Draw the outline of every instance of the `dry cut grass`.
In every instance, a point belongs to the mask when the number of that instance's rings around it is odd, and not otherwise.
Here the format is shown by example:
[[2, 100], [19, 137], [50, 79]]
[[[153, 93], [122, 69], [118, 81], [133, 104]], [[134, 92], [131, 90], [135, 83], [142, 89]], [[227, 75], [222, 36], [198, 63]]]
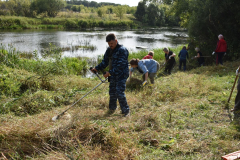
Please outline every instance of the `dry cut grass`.
[[[226, 104], [235, 76], [233, 71], [239, 66], [238, 62], [231, 62], [221, 66], [203, 67], [187, 72], [176, 72], [169, 76], [157, 78], [155, 86], [148, 86], [144, 88], [138, 87], [138, 80], [135, 85], [128, 85], [126, 93], [127, 99], [131, 109], [131, 116], [127, 118], [122, 117], [119, 108], [112, 116], [107, 116], [105, 113], [108, 107], [108, 84], [104, 84], [90, 95], [75, 106], [63, 117], [56, 122], [52, 122], [49, 120], [67, 107], [63, 105], [48, 111], [42, 111], [41, 113], [24, 117], [15, 116], [11, 114], [1, 115], [0, 120], [0, 153], [11, 159], [26, 159], [30, 158], [37, 159], [172, 159], [182, 160], [189, 159], [220, 159], [221, 156], [229, 153], [238, 150], [240, 146], [239, 142], [240, 136], [239, 127], [231, 122], [232, 116], [229, 112], [229, 108]], [[84, 84], [89, 89], [94, 87], [99, 81], [75, 77], [68, 77], [68, 79], [58, 79], [53, 88], [65, 88], [66, 91], [75, 85], [82, 88]], [[84, 90], [74, 96], [70, 103], [80, 98], [88, 90]], [[229, 106], [233, 107], [234, 103], [232, 98], [231, 102]], [[237, 95], [235, 89], [233, 96]]]

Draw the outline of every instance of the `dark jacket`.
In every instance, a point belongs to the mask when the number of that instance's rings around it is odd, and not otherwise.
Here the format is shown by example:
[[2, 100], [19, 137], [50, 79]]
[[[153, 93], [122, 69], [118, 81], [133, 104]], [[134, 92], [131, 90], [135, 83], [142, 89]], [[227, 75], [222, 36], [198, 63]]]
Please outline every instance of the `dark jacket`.
[[170, 50], [168, 54], [165, 53], [165, 57], [167, 64], [175, 64], [175, 62], [176, 64], [175, 57], [171, 57], [171, 59], [168, 58], [172, 55], [173, 55], [173, 52], [171, 51]]
[[124, 46], [117, 44], [116, 48], [112, 51], [110, 47], [109, 46], [104, 55], [104, 57], [102, 61], [99, 65], [95, 67], [98, 70], [102, 70], [106, 68], [109, 64], [109, 58], [111, 59], [112, 65], [109, 66], [111, 66], [109, 72], [111, 76], [111, 79], [115, 79], [116, 80], [121, 79], [125, 79], [129, 77], [129, 73], [128, 60], [129, 53], [127, 49]]
[[178, 56], [180, 59], [181, 60], [187, 60], [185, 59], [189, 58], [187, 50], [183, 49], [182, 49], [179, 54]]

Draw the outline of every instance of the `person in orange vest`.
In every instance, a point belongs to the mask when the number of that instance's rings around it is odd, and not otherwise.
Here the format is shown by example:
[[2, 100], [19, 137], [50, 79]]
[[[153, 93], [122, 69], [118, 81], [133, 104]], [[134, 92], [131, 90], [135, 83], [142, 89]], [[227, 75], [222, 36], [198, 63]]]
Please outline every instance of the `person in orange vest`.
[[147, 54], [149, 55], [147, 55], [142, 59], [153, 59], [154, 53], [155, 52], [151, 51]]
[[215, 50], [212, 54], [213, 56], [216, 52], [216, 64], [217, 66], [220, 62], [221, 65], [223, 65], [223, 60], [222, 60], [224, 55], [226, 55], [227, 48], [227, 44], [225, 40], [224, 39], [223, 35], [221, 33], [218, 37], [219, 41], [218, 40], [217, 46]]

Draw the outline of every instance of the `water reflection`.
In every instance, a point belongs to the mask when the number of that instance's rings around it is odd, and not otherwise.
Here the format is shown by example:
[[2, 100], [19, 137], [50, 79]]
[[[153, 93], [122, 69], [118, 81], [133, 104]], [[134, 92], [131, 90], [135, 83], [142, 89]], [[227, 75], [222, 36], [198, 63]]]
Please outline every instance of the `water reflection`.
[[0, 40], [4, 45], [11, 44], [18, 50], [25, 52], [32, 52], [36, 49], [40, 54], [49, 48], [50, 44], [54, 45], [63, 49], [63, 56], [74, 57], [96, 57], [104, 54], [107, 47], [107, 43], [105, 42], [105, 38], [108, 33], [115, 33], [120, 43], [127, 47], [130, 52], [138, 51], [137, 46], [142, 46], [146, 47], [150, 50], [155, 48], [172, 47], [183, 44], [186, 44], [188, 36], [186, 31], [182, 29], [178, 28], [166, 28], [155, 29], [142, 30], [124, 31], [106, 31], [102, 30], [96, 31], [69, 31], [47, 30], [38, 30], [4, 31], [0, 31]]

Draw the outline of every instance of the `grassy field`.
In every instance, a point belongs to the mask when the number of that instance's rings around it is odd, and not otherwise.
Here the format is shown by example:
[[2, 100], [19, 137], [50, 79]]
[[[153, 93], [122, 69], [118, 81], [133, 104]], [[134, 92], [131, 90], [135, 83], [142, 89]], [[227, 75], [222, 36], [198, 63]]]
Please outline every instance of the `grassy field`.
[[[131, 116], [126, 118], [122, 117], [119, 108], [115, 114], [109, 116], [105, 114], [108, 108], [108, 84], [104, 84], [70, 110], [60, 119], [56, 123], [49, 120], [62, 111], [85, 94], [100, 82], [97, 78], [83, 78], [73, 73], [52, 72], [48, 75], [44, 75], [36, 69], [29, 70], [14, 63], [20, 63], [11, 59], [15, 56], [9, 56], [10, 61], [1, 63], [0, 68], [0, 157], [12, 159], [147, 159], [167, 159], [172, 160], [201, 159], [219, 159], [223, 155], [239, 150], [239, 145], [240, 134], [238, 126], [231, 123], [232, 116], [229, 112], [229, 107], [233, 108], [236, 89], [228, 107], [226, 103], [235, 78], [235, 70], [239, 65], [239, 61], [233, 62], [227, 62], [222, 66], [209, 66], [193, 69], [187, 72], [178, 71], [176, 66], [172, 75], [163, 77], [157, 77], [155, 86], [141, 88], [137, 82], [135, 87], [128, 84], [126, 95], [131, 111]], [[144, 53], [135, 53], [134, 57], [141, 57]], [[1, 50], [1, 56], [6, 55], [5, 51]], [[140, 79], [139, 74], [134, 77]], [[160, 63], [162, 58], [159, 58]]]

